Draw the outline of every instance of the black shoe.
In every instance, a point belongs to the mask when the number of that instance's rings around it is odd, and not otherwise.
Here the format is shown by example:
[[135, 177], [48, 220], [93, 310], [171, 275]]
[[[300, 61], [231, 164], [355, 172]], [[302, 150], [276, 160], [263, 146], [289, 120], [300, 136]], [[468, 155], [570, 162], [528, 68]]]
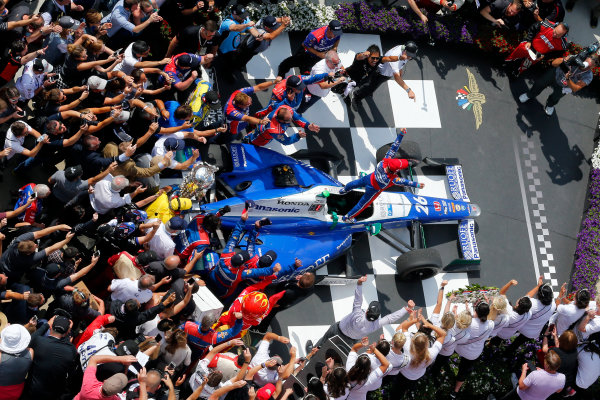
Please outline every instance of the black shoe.
[[351, 103], [351, 107], [353, 111], [357, 112], [359, 111], [358, 106], [359, 105], [361, 101], [360, 99], [356, 99], [353, 94], [350, 95], [352, 96]]
[[565, 6], [565, 9], [568, 11], [572, 11], [573, 8], [575, 3], [575, 0], [568, 0]]
[[218, 210], [218, 214], [222, 216], [231, 211], [231, 210], [230, 206], [227, 205]]
[[268, 218], [261, 218], [263, 219], [259, 220], [259, 225], [260, 227], [267, 226], [272, 224], [272, 221]]
[[352, 103], [352, 93], [351, 91], [348, 95], [343, 98], [344, 101], [347, 106], [347, 107], [351, 107]]
[[310, 354], [314, 346], [313, 347], [313, 342], [310, 340], [308, 340], [305, 345], [305, 350], [307, 355]]
[[598, 17], [595, 15], [593, 10], [591, 11], [590, 12], [590, 25], [592, 28], [596, 28], [598, 25]]

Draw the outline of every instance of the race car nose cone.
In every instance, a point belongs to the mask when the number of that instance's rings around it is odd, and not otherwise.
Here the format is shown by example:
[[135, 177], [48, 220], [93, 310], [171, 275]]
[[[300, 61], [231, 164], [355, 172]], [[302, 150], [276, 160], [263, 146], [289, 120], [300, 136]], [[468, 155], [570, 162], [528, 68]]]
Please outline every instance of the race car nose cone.
[[476, 204], [475, 205], [474, 203], [469, 205], [470, 209], [470, 213], [469, 216], [472, 217], [476, 217], [480, 216], [481, 212], [481, 208]]

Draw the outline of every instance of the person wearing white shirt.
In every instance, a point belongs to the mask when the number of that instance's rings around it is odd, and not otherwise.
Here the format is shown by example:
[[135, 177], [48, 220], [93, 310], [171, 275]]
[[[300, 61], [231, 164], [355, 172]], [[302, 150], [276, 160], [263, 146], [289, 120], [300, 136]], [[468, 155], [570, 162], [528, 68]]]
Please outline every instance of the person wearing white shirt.
[[395, 60], [380, 64], [377, 70], [370, 74], [368, 78], [350, 94], [350, 100], [352, 104], [352, 108], [356, 111], [362, 99], [373, 94], [377, 88], [389, 79], [393, 78], [399, 86], [407, 92], [409, 98], [416, 101], [415, 95], [411, 88], [406, 84], [403, 78], [404, 70], [407, 62], [411, 59], [415, 57], [418, 47], [414, 42], [410, 41], [403, 45], [397, 46], [391, 49], [384, 54], [384, 58]]
[[486, 319], [491, 309], [486, 302], [478, 302], [475, 307], [470, 328], [470, 338], [464, 343], [456, 346], [456, 351], [460, 358], [459, 367], [454, 390], [450, 395], [452, 399], [456, 398], [461, 387], [468, 376], [471, 372], [475, 362], [483, 350], [486, 341], [494, 328], [494, 322]]
[[[496, 335], [489, 344], [495, 346], [499, 345], [502, 341], [510, 338], [523, 326], [524, 326], [531, 317], [531, 313], [530, 310], [532, 305], [530, 297], [525, 296], [518, 299], [516, 305], [507, 310], [508, 321], [506, 325], [497, 331]], [[505, 295], [509, 288], [518, 284], [517, 280], [511, 280], [501, 288], [500, 293], [501, 295]]]
[[107, 178], [97, 183], [93, 186], [93, 190], [89, 196], [92, 208], [99, 214], [106, 214], [111, 210], [131, 203], [133, 198], [138, 194], [146, 190], [146, 188], [141, 186], [137, 187], [132, 194], [126, 194], [122, 197], [119, 192], [129, 186], [129, 180], [123, 176], [119, 175], [113, 178], [110, 174]]
[[[35, 157], [41, 149], [43, 145], [50, 142], [50, 141], [47, 137], [41, 140], [41, 134], [25, 122], [23, 121], [15, 121], [10, 126], [6, 134], [4, 145], [4, 149], [10, 148], [10, 150], [6, 156], [6, 160], [10, 160], [15, 154], [21, 154], [27, 157]], [[38, 139], [35, 147], [30, 150], [23, 146], [26, 135], [32, 135]]]
[[[183, 218], [177, 216], [170, 219], [166, 224], [157, 219], [152, 219], [146, 222], [153, 222], [155, 221], [160, 224], [155, 235], [149, 242], [149, 249], [155, 252], [160, 259], [165, 259], [173, 255], [175, 248], [175, 243], [173, 240], [172, 235], [176, 235], [184, 229], [188, 225]], [[148, 228], [146, 233], [149, 233], [152, 228]]]
[[[347, 398], [350, 390], [350, 386], [347, 381], [347, 372], [342, 366], [337, 366], [332, 370], [327, 373], [323, 387], [324, 392], [328, 395], [328, 400], [343, 400]], [[371, 361], [372, 363], [372, 356]]]
[[531, 316], [527, 323], [518, 329], [520, 335], [515, 338], [506, 350], [506, 354], [512, 354], [523, 344], [529, 340], [533, 340], [538, 338], [543, 328], [556, 310], [556, 305], [553, 300], [553, 292], [552, 287], [548, 284], [543, 282], [542, 276], [539, 276], [537, 285], [526, 294], [530, 299], [532, 306], [530, 310]]
[[566, 297], [566, 283], [562, 285], [559, 295], [556, 300], [556, 314], [554, 314], [550, 320], [550, 324], [555, 324], [559, 336], [575, 322], [584, 315], [590, 302], [591, 296], [588, 289], [581, 289], [576, 292], [575, 297], [575, 302], [570, 302]]
[[[331, 90], [331, 88], [346, 81], [346, 76], [341, 76], [333, 81], [324, 80], [320, 82], [307, 85], [307, 90], [310, 94], [310, 100], [306, 101], [306, 95], [297, 110], [299, 114], [303, 113], [321, 98], [327, 96]], [[334, 73], [343, 69], [338, 53], [334, 50], [330, 50], [326, 53], [325, 57], [314, 65], [311, 70], [311, 75], [315, 75], [325, 73]]]
[[111, 293], [111, 300], [118, 300], [125, 302], [130, 299], [136, 299], [141, 304], [146, 303], [152, 299], [152, 291], [151, 289], [155, 282], [154, 276], [150, 275], [144, 275], [137, 280], [132, 280], [128, 278], [120, 279], [113, 279], [107, 290]]
[[144, 41], [139, 40], [130, 44], [125, 50], [123, 60], [114, 67], [114, 72], [119, 72], [118, 76], [124, 77], [131, 74], [134, 69], [139, 68], [153, 68], [168, 64], [170, 62], [170, 58], [166, 58], [156, 61], [142, 61], [142, 59], [150, 54], [150, 46]]
[[83, 369], [85, 369], [90, 358], [95, 355], [107, 355], [111, 356], [115, 354], [112, 347], [116, 340], [115, 328], [105, 327], [107, 328], [97, 329], [89, 339], [81, 344], [76, 350], [80, 357], [80, 363]]
[[499, 295], [494, 297], [491, 301], [490, 308], [490, 312], [488, 315], [487, 319], [494, 322], [494, 328], [490, 336], [491, 337], [496, 336], [498, 332], [508, 324], [508, 318], [507, 311], [508, 301], [505, 295]]
[[263, 338], [259, 344], [256, 353], [252, 359], [249, 366], [252, 368], [260, 365], [262, 368], [254, 375], [254, 381], [261, 387], [269, 383], [276, 383], [280, 374], [283, 363], [281, 357], [277, 355], [272, 357], [269, 355], [269, 350], [272, 340], [276, 340], [283, 344], [287, 344], [291, 341], [286, 337], [277, 335], [269, 331]]
[[376, 389], [381, 386], [383, 376], [391, 367], [390, 362], [377, 349], [373, 343], [369, 349], [374, 353], [381, 365], [378, 368], [371, 371], [371, 362], [369, 356], [366, 354], [357, 355], [357, 351], [362, 348], [369, 345], [368, 338], [364, 337], [360, 342], [355, 344], [348, 355], [346, 363], [347, 378], [350, 388], [346, 400], [365, 400], [368, 392]]
[[582, 389], [586, 389], [596, 382], [600, 376], [600, 333], [600, 314], [599, 316], [600, 297], [596, 298], [596, 310], [589, 310], [586, 315], [578, 325], [576, 333], [579, 335], [580, 341], [585, 343], [578, 347], [578, 366], [576, 378], [576, 386]]
[[54, 82], [45, 78], [53, 71], [53, 66], [46, 61], [40, 58], [35, 58], [35, 59], [26, 63], [22, 75], [16, 80], [15, 85], [21, 96], [19, 101], [24, 101], [32, 99], [36, 95], [40, 93], [43, 89], [52, 86]]
[[244, 363], [239, 370], [237, 375], [231, 379], [225, 382], [221, 382], [223, 376], [222, 372], [211, 369], [209, 365], [216, 355], [225, 350], [233, 346], [242, 346], [245, 344], [239, 339], [234, 339], [215, 346], [203, 359], [199, 361], [195, 370], [189, 380], [189, 385], [194, 392], [200, 389], [205, 378], [208, 380], [206, 385], [198, 392], [200, 398], [208, 398], [213, 392], [222, 387], [230, 384], [244, 377], [251, 358], [250, 353], [246, 354], [244, 351]]

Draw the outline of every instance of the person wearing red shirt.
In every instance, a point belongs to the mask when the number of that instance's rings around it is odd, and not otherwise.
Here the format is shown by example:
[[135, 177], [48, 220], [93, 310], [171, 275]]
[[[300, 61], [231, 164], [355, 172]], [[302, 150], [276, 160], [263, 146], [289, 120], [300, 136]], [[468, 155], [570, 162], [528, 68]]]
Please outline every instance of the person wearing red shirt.
[[287, 105], [281, 105], [270, 113], [267, 117], [269, 121], [267, 124], [258, 126], [257, 128], [244, 138], [245, 141], [256, 146], [265, 146], [274, 139], [284, 145], [292, 144], [297, 142], [302, 138], [306, 137], [306, 133], [301, 130], [291, 136], [286, 135], [286, 131], [292, 122], [301, 127], [315, 132], [319, 132], [320, 127], [307, 121], [291, 107]]

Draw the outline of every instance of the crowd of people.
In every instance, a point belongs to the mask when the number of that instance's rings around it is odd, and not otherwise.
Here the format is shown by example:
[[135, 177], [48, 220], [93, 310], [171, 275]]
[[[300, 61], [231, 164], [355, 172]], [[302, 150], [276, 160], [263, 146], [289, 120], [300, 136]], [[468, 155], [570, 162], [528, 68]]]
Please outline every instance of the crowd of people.
[[[172, 187], [161, 185], [161, 178], [174, 177], [193, 166], [210, 144], [225, 145], [235, 140], [262, 147], [275, 139], [286, 146], [320, 130], [318, 121], [308, 121], [301, 115], [333, 90], [354, 111], [386, 81], [392, 79], [415, 101], [415, 94], [403, 79], [404, 67], [419, 51], [414, 41], [398, 45], [384, 52], [376, 44], [357, 51], [352, 64], [343, 67], [337, 49], [343, 35], [341, 22], [335, 20], [309, 33], [295, 52], [278, 66], [276, 79], [228, 91], [251, 59], [266, 50], [291, 23], [294, 16], [266, 16], [252, 22], [243, 3], [232, 4], [221, 20], [214, 0], [46, 0], [42, 2], [0, 0], [0, 48], [0, 126], [5, 138], [0, 157], [4, 172], [24, 184], [13, 188], [14, 208], [0, 214], [0, 399], [237, 399], [282, 400], [300, 395], [284, 385], [289, 377], [298, 373], [330, 338], [337, 335], [352, 348], [348, 355], [328, 354], [303, 396], [305, 400], [362, 399], [385, 383], [392, 386], [388, 398], [399, 398], [428, 372], [434, 377], [449, 372], [448, 359], [456, 352], [461, 359], [452, 398], [456, 397], [485, 346], [496, 347], [515, 335], [506, 355], [527, 342], [544, 336], [538, 368], [523, 363], [515, 389], [506, 398], [543, 399], [557, 392], [563, 397], [586, 391], [600, 376], [600, 317], [588, 290], [580, 290], [569, 300], [564, 286], [556, 299], [550, 286], [542, 281], [511, 306], [504, 294], [518, 282], [511, 281], [495, 296], [458, 308], [452, 298], [444, 304], [444, 280], [433, 314], [427, 319], [412, 303], [383, 318], [378, 301], [362, 311], [362, 286], [367, 277], [358, 278], [352, 312], [334, 324], [314, 346], [308, 342], [306, 357], [298, 357], [288, 338], [270, 329], [272, 318], [312, 292], [316, 274], [308, 271], [289, 281], [273, 282], [302, 266], [277, 264], [277, 248], [258, 254], [254, 251], [262, 227], [271, 222], [264, 218], [247, 230], [245, 211], [224, 245], [219, 237], [221, 218], [229, 209], [185, 219], [180, 212], [192, 206], [187, 198], [174, 196]], [[533, 2], [500, 0], [479, 4], [482, 17], [509, 29], [528, 29], [527, 38], [506, 61], [517, 75], [529, 66], [524, 61], [532, 51], [541, 57], [555, 57], [552, 68], [520, 99], [523, 103], [549, 85], [556, 87], [545, 108], [549, 115], [561, 96], [589, 84], [597, 56], [590, 56], [577, 65], [561, 59], [568, 30], [560, 0]], [[372, 174], [347, 184], [341, 193], [363, 186], [367, 192], [344, 220], [349, 222], [390, 185], [423, 186], [395, 175], [418, 160], [393, 159], [405, 131], [401, 129], [389, 153]], [[464, 3], [460, 1], [408, 2], [425, 23], [429, 12], [456, 12]], [[200, 312], [192, 295], [207, 292], [219, 298], [227, 311], [221, 315]], [[391, 340], [368, 341], [370, 334], [405, 317]], [[252, 107], [254, 92], [272, 91], [268, 105]], [[274, 355], [269, 346], [275, 341], [289, 346], [287, 354]], [[171, 42], [161, 45], [165, 25], [172, 33]], [[263, 337], [257, 344], [248, 341], [250, 331]], [[292, 123], [301, 128], [291, 136], [285, 132]], [[245, 235], [247, 250], [236, 249]], [[155, 212], [162, 201], [169, 211]], [[198, 108], [190, 105], [190, 98], [201, 101]]]

